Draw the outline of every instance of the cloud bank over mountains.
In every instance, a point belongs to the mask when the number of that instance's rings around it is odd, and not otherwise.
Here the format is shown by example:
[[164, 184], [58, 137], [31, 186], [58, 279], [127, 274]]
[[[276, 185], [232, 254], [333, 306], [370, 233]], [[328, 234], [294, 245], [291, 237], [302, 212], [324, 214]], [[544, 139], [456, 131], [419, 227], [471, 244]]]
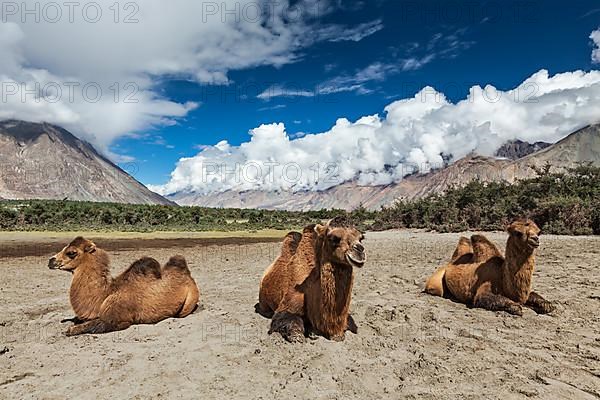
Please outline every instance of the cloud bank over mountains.
[[193, 102], [177, 102], [164, 97], [156, 86], [164, 79], [186, 79], [202, 84], [229, 85], [228, 72], [265, 65], [280, 66], [298, 61], [302, 57], [301, 50], [318, 42], [358, 41], [383, 28], [379, 20], [353, 26], [320, 23], [319, 18], [332, 12], [333, 3], [325, 0], [302, 0], [291, 5], [289, 1], [233, 0], [218, 2], [200, 2], [183, 0], [132, 2], [116, 3], [111, 0], [81, 3], [26, 1], [3, 4], [0, 25], [0, 79], [2, 83], [2, 105], [0, 119], [22, 119], [34, 122], [51, 122], [67, 128], [106, 152], [109, 144], [119, 137], [159, 126], [169, 125], [201, 105]]
[[383, 118], [378, 115], [366, 116], [354, 122], [340, 118], [329, 131], [293, 139], [288, 136], [284, 123], [263, 125], [250, 131], [251, 140], [236, 147], [224, 141], [214, 146], [207, 146], [194, 157], [180, 159], [167, 184], [151, 188], [164, 195], [185, 191], [201, 193], [256, 190], [272, 191], [277, 190], [323, 190], [346, 181], [356, 179], [361, 185], [381, 185], [395, 182], [418, 169], [421, 173], [444, 164], [444, 155], [452, 155], [455, 160], [474, 152], [484, 155], [492, 155], [506, 141], [516, 139], [532, 142], [541, 141], [554, 142], [583, 126], [600, 121], [600, 71], [576, 71], [550, 76], [547, 70], [540, 70], [511, 91], [501, 91], [491, 86], [471, 88], [469, 97], [455, 104], [449, 102], [443, 94], [430, 87], [425, 87], [412, 98], [396, 101], [387, 106]]

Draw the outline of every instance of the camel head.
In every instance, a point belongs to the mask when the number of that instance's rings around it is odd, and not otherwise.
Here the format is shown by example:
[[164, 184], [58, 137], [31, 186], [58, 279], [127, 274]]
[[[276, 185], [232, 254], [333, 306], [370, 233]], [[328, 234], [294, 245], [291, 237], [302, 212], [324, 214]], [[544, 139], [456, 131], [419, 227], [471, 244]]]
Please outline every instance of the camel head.
[[509, 240], [520, 249], [532, 251], [538, 248], [540, 244], [539, 237], [541, 231], [534, 221], [527, 219], [517, 219], [508, 226]]
[[347, 219], [343, 217], [336, 217], [324, 225], [316, 225], [314, 229], [322, 245], [322, 256], [326, 257], [332, 262], [339, 265], [362, 268], [366, 261], [366, 254], [365, 249], [361, 242], [364, 238], [363, 234], [349, 223]]
[[54, 256], [50, 258], [48, 265], [49, 269], [57, 269], [72, 272], [81, 265], [86, 263], [93, 255], [97, 249], [94, 243], [81, 237], [77, 237], [67, 246], [61, 251]]

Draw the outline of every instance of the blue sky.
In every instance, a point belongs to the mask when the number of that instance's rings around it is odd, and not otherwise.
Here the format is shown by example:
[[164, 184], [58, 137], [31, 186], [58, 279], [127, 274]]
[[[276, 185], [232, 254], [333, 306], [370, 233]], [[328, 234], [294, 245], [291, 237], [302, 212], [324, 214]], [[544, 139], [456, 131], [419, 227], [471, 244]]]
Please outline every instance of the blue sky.
[[[491, 84], [502, 90], [513, 88], [541, 69], [547, 69], [552, 75], [561, 72], [592, 69], [590, 33], [600, 25], [600, 5], [594, 1], [574, 1], [567, 3], [556, 1], [516, 1], [470, 2], [450, 1], [412, 2], [390, 1], [365, 2], [342, 2], [334, 11], [322, 16], [322, 22], [353, 27], [368, 23], [378, 31], [359, 40], [318, 42], [299, 51], [296, 61], [282, 66], [266, 65], [228, 71], [229, 85], [209, 85], [189, 80], [171, 79], [163, 75], [155, 77], [161, 96], [180, 103], [192, 101], [201, 105], [172, 126], [147, 129], [136, 136], [117, 139], [110, 148], [113, 153], [135, 157], [135, 167], [128, 163], [122, 165], [144, 184], [164, 184], [180, 158], [195, 156], [202, 145], [213, 145], [225, 139], [234, 146], [249, 140], [249, 130], [265, 123], [284, 122], [290, 135], [328, 131], [341, 116], [353, 121], [362, 116], [379, 113], [394, 100], [412, 96], [426, 85], [433, 86], [454, 102], [465, 99], [471, 86]], [[279, 87], [298, 92], [316, 93], [329, 86], [339, 89], [339, 93], [298, 96], [257, 97], [264, 92], [277, 94]]]

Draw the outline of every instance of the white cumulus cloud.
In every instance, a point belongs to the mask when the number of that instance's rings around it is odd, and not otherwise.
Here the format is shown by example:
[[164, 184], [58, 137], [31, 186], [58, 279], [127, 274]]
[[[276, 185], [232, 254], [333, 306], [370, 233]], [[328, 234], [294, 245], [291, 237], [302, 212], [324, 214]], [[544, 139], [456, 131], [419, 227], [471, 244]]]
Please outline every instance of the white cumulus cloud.
[[582, 126], [600, 121], [600, 71], [577, 71], [550, 76], [547, 70], [541, 70], [510, 91], [500, 91], [492, 86], [472, 87], [468, 97], [456, 103], [449, 102], [443, 94], [430, 87], [425, 87], [412, 98], [397, 101], [385, 107], [385, 116], [366, 116], [354, 122], [342, 118], [328, 131], [292, 139], [282, 123], [263, 125], [250, 131], [251, 140], [235, 147], [225, 141], [206, 147], [196, 156], [180, 159], [167, 184], [153, 189], [163, 194], [190, 191], [202, 193], [255, 190], [289, 190], [293, 191], [322, 190], [346, 181], [355, 179], [363, 185], [380, 185], [397, 181], [417, 168], [422, 172], [444, 164], [443, 155], [452, 155], [454, 160], [473, 152], [491, 156], [506, 141], [514, 139], [555, 142]]
[[298, 2], [257, 0], [232, 0], [213, 2], [182, 0], [131, 2], [116, 3], [112, 0], [98, 0], [94, 2], [43, 2], [27, 0], [4, 5], [0, 27], [0, 78], [2, 85], [0, 119], [15, 118], [37, 122], [44, 121], [61, 125], [105, 151], [116, 138], [158, 126], [172, 124], [200, 105], [192, 102], [178, 102], [164, 97], [156, 84], [171, 78], [180, 78], [203, 84], [230, 84], [228, 72], [265, 65], [280, 66], [300, 60], [302, 49], [320, 41], [360, 40], [382, 29], [381, 20], [352, 27], [322, 24], [319, 18], [332, 11], [333, 6], [325, 0], [303, 0]]

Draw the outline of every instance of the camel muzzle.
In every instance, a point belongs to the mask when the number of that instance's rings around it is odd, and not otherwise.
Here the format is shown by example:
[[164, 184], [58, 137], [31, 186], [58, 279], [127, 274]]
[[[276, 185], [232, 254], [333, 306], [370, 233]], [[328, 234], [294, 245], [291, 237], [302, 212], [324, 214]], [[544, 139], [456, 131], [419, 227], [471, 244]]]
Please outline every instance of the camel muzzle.
[[53, 257], [49, 259], [48, 266], [49, 269], [54, 270], [60, 269], [61, 266], [57, 261], [56, 257]]
[[363, 252], [358, 252], [355, 250], [347, 253], [346, 254], [346, 259], [350, 265], [354, 267], [361, 268], [363, 267], [366, 261], [366, 254]]
[[357, 243], [353, 245], [353, 250], [356, 252], [364, 255], [365, 250], [364, 246], [360, 243]]
[[528, 243], [531, 247], [536, 248], [538, 248], [540, 245], [540, 241], [538, 236], [533, 236], [528, 239]]

